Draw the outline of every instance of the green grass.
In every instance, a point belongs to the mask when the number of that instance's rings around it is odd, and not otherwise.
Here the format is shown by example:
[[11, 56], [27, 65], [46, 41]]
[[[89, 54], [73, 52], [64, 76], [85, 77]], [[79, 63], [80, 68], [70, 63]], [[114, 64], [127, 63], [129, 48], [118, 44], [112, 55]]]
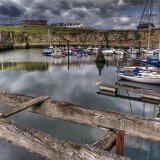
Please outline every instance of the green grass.
[[[36, 33], [36, 34], [40, 33], [38, 34], [48, 34], [48, 27], [50, 30], [50, 34], [58, 35], [62, 35], [72, 33], [85, 33], [89, 32], [96, 33], [108, 33], [114, 31], [116, 31], [114, 30], [97, 29], [91, 29], [83, 28], [85, 29], [77, 28], [72, 29], [74, 28], [58, 27], [53, 26], [37, 25], [0, 25], [0, 31], [14, 31], [16, 33], [23, 33], [23, 32], [32, 34]], [[131, 30], [126, 30], [120, 29], [122, 30], [116, 30], [117, 31], [129, 31]]]
[[50, 26], [40, 25], [0, 25], [0, 31], [13, 31], [17, 33], [21, 33], [23, 32], [33, 34], [33, 33], [48, 34], [48, 28], [50, 29], [50, 33], [52, 34], [56, 34], [58, 35], [62, 34], [77, 33], [91, 32], [90, 31], [97, 33], [98, 32], [108, 32], [108, 30], [94, 29], [73, 28], [75, 29], [71, 28], [61, 27]]
[[13, 31], [17, 33], [23, 33], [21, 32], [32, 33], [30, 34], [35, 33], [47, 34], [48, 32], [48, 28], [50, 29], [50, 33], [53, 34], [62, 34], [69, 33], [73, 31], [74, 30], [69, 28], [63, 27], [57, 27], [51, 26], [35, 25], [31, 26], [30, 24], [30, 26], [26, 25], [4, 25], [0, 26], [0, 31]]

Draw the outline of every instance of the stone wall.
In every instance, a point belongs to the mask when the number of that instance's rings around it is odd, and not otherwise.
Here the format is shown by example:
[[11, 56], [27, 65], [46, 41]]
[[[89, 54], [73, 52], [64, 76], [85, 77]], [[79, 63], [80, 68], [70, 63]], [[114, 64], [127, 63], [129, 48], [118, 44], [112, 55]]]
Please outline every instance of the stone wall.
[[[120, 47], [126, 48], [131, 47], [147, 47], [148, 37], [148, 32], [147, 30], [143, 30], [138, 32], [135, 30], [128, 30], [124, 31], [112, 30], [113, 31], [101, 32], [95, 32], [91, 31], [76, 33], [73, 30], [73, 33], [65, 34], [58, 34], [60, 35], [55, 34], [51, 34], [50, 38], [51, 40], [52, 45], [65, 45], [67, 44], [67, 40], [69, 40], [71, 46], [72, 45], [87, 45], [87, 46], [91, 45], [93, 46], [100, 45], [119, 48]], [[49, 40], [48, 35], [40, 34], [17, 33], [10, 32], [0, 32], [0, 45], [9, 45], [14, 47], [15, 48], [26, 48], [30, 46], [31, 47], [41, 47], [49, 44]], [[158, 40], [159, 30], [155, 29], [151, 31], [151, 45], [149, 46], [156, 48], [158, 47]]]

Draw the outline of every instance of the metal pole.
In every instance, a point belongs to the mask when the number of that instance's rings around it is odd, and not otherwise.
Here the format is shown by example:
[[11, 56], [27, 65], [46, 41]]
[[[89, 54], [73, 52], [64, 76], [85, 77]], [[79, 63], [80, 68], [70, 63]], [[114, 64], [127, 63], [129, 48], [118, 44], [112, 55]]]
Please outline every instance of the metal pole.
[[69, 69], [69, 53], [70, 55], [69, 50], [69, 40], [67, 40], [67, 44], [68, 56], [68, 71]]

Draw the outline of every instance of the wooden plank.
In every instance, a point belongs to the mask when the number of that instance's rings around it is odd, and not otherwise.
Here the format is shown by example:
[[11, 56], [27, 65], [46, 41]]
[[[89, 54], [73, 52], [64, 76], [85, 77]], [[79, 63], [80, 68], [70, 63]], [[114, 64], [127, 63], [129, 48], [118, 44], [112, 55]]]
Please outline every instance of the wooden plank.
[[[44, 104], [39, 107], [33, 107], [27, 110], [29, 111], [51, 117], [58, 118], [83, 124], [95, 127], [117, 130], [124, 130], [127, 135], [145, 138], [148, 139], [160, 141], [160, 121], [158, 120], [145, 118], [133, 115], [131, 115], [123, 113], [114, 112], [110, 111], [91, 108], [88, 108], [84, 106], [82, 107], [68, 103], [64, 102], [58, 102], [54, 100], [47, 100], [49, 101], [42, 103]], [[14, 106], [16, 104], [21, 103], [34, 98], [32, 97], [31, 97], [9, 92], [1, 91], [0, 94], [0, 102], [2, 102], [5, 104], [9, 104]]]
[[103, 136], [94, 143], [91, 145], [90, 144], [91, 147], [105, 151], [109, 151], [115, 146], [116, 142], [116, 133], [113, 131], [109, 131], [108, 133]]
[[34, 129], [30, 129], [20, 125], [14, 124], [16, 123], [9, 121], [11, 120], [3, 119], [4, 118], [0, 119], [0, 138], [9, 141], [18, 146], [22, 147], [26, 149], [32, 153], [35, 153], [47, 159], [54, 160], [85, 160], [101, 160], [129, 160], [129, 158], [127, 158], [111, 154], [111, 153], [98, 150], [92, 148], [92, 149], [84, 145], [80, 145], [58, 139], [52, 136]]
[[42, 97], [38, 97], [31, 100], [23, 103], [23, 104], [17, 106], [6, 110], [1, 113], [0, 116], [0, 117], [4, 117], [5, 118], [10, 116], [14, 114], [24, 110], [30, 107], [40, 104], [49, 99], [49, 97], [45, 96], [40, 96]]

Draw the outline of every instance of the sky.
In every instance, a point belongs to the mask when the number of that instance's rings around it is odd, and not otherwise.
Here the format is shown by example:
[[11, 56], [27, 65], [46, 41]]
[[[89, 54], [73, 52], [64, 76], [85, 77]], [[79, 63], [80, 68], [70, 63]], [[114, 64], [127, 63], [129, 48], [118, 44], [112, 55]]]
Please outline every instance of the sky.
[[[128, 29], [135, 28], [139, 24], [140, 20], [145, 4], [146, 0], [0, 0], [0, 24], [7, 23], [17, 23], [25, 19], [40, 19], [47, 20], [48, 24], [55, 23], [69, 23], [78, 22], [83, 23], [86, 27], [106, 29]], [[154, 15], [157, 15], [156, 7], [153, 7], [153, 11]], [[157, 6], [158, 0], [154, 0], [154, 6]], [[156, 21], [157, 17], [155, 16], [152, 17], [153, 21], [158, 22]], [[145, 14], [147, 15], [148, 10]]]

